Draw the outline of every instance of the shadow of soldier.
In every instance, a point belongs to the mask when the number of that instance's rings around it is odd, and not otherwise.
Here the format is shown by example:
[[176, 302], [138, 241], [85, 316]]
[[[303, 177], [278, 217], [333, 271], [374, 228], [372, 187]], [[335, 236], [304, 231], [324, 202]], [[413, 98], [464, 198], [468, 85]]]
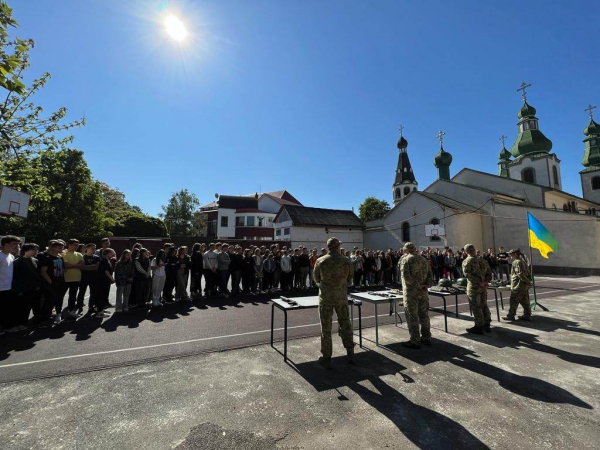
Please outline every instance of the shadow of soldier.
[[[390, 420], [406, 438], [421, 449], [438, 450], [442, 448], [481, 449], [489, 449], [486, 445], [459, 423], [442, 414], [413, 402], [382, 380], [382, 377], [400, 375], [407, 384], [415, 382], [412, 378], [400, 372], [407, 368], [378, 353], [370, 351], [356, 354], [356, 366], [347, 366], [344, 357], [333, 358], [334, 371], [325, 371], [317, 362], [309, 362], [296, 365], [290, 364], [301, 376], [319, 392], [334, 390], [345, 387], [353, 391], [364, 401]], [[363, 385], [370, 383], [379, 392], [374, 392]], [[349, 401], [348, 397], [341, 394], [337, 397], [341, 401]]]
[[426, 365], [436, 362], [446, 362], [494, 380], [503, 388], [517, 395], [546, 403], [563, 404], [568, 404], [586, 409], [594, 409], [590, 405], [564, 389], [541, 379], [527, 376], [519, 375], [500, 368], [480, 360], [478, 356], [474, 351], [443, 341], [435, 340], [435, 347], [418, 351], [407, 349], [398, 344], [389, 345], [385, 347], [403, 357], [421, 365]]
[[533, 329], [546, 332], [553, 332], [557, 330], [562, 330], [594, 336], [600, 336], [600, 331], [580, 327], [579, 322], [555, 318], [553, 317], [541, 315], [535, 315], [533, 321], [529, 322], [518, 321], [512, 322], [513, 325], [530, 329]]

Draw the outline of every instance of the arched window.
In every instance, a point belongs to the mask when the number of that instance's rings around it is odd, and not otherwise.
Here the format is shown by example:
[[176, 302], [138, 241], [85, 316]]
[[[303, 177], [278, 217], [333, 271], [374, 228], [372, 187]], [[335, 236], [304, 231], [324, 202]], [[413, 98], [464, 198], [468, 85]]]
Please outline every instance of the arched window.
[[553, 166], [553, 178], [555, 186], [555, 187], [559, 187], [559, 180], [558, 171], [556, 166]]
[[403, 242], [407, 242], [410, 241], [410, 226], [408, 222], [404, 222], [402, 225], [402, 236]]
[[563, 206], [563, 211], [569, 211], [569, 207], [567, 203], [564, 203]]
[[527, 183], [535, 183], [535, 172], [533, 168], [527, 168], [523, 170], [522, 175], [522, 181], [526, 182]]
[[570, 211], [575, 212], [579, 212], [577, 204], [575, 201], [572, 201], [571, 204]]
[[592, 188], [592, 190], [599, 190], [600, 188], [600, 176], [595, 176], [597, 177], [592, 178], [591, 182]]
[[413, 191], [417, 191], [417, 188], [415, 187], [413, 187]]
[[395, 193], [395, 198], [398, 199], [401, 197], [401, 192], [400, 188], [396, 188]]
[[[433, 218], [432, 220], [431, 218], [430, 224], [435, 225], [439, 225], [440, 223], [439, 219], [435, 218]], [[440, 237], [438, 236], [431, 236], [431, 241], [440, 241]]]
[[405, 196], [409, 194], [410, 192], [410, 186], [409, 188], [408, 186], [404, 188], [404, 194]]
[[557, 210], [557, 205], [553, 203], [552, 205], [552, 209], [555, 210]]

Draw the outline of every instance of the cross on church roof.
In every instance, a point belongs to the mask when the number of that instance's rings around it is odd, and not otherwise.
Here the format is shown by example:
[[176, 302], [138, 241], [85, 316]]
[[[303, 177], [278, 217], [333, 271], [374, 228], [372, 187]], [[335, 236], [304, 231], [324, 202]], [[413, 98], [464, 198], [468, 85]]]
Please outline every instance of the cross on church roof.
[[596, 107], [594, 104], [594, 106], [590, 104], [584, 111], [588, 111], [589, 112], [589, 116], [592, 121], [593, 119], [593, 109], [597, 108]]
[[503, 135], [498, 139], [502, 141], [503, 149], [505, 146], [505, 138], [506, 140], [507, 136]]
[[528, 83], [523, 82], [517, 90], [517, 92], [522, 91], [522, 95], [523, 99], [526, 103], [527, 100], [526, 95], [526, 88], [531, 87], [531, 84], [526, 84]]
[[442, 131], [439, 131], [436, 137], [437, 137], [440, 143], [441, 146], [443, 142], [443, 137], [446, 133]]
[[400, 125], [399, 128], [401, 138], [403, 134], [403, 129], [404, 129], [403, 125]]

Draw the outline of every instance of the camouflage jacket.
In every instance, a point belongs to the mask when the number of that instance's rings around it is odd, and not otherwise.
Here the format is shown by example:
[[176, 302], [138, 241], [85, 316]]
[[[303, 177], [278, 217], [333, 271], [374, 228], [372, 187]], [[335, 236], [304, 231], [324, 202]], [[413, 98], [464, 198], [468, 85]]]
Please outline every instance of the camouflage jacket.
[[354, 273], [353, 264], [349, 259], [337, 252], [334, 253], [330, 252], [329, 254], [318, 258], [315, 264], [313, 275], [314, 280], [319, 286], [319, 297], [320, 303], [343, 301], [347, 300], [347, 286], [353, 279]]
[[491, 268], [489, 264], [483, 257], [479, 256], [478, 259], [482, 272], [484, 280], [487, 283], [491, 282], [493, 278], [493, 274]]
[[463, 272], [468, 282], [468, 288], [472, 288], [479, 289], [481, 282], [485, 281], [485, 275], [482, 269], [482, 267], [477, 258], [473, 256], [469, 256], [463, 261], [462, 268]]
[[526, 263], [521, 259], [515, 259], [512, 264], [511, 269], [511, 291], [528, 291], [532, 284], [531, 275], [528, 267]]
[[408, 292], [417, 290], [421, 290], [422, 285], [433, 286], [433, 276], [430, 265], [426, 259], [419, 255], [413, 254], [402, 256], [400, 263], [399, 263], [402, 281], [403, 292]]

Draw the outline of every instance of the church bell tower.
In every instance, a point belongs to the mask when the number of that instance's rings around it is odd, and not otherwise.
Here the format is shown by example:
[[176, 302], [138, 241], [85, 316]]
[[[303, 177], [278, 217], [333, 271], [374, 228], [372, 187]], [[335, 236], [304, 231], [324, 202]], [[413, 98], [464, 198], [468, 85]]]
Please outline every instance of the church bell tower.
[[586, 137], [583, 141], [585, 146], [582, 162], [585, 169], [580, 172], [582, 187], [582, 192], [585, 199], [596, 203], [600, 203], [600, 126], [593, 120], [593, 109], [597, 107], [591, 105], [585, 110], [589, 112], [590, 122], [583, 132]]
[[395, 178], [395, 179], [392, 189], [394, 207], [396, 205], [411, 192], [417, 190], [418, 184], [415, 178], [408, 155], [407, 150], [408, 143], [402, 134], [403, 126], [400, 126], [400, 138], [397, 144], [399, 155]]

